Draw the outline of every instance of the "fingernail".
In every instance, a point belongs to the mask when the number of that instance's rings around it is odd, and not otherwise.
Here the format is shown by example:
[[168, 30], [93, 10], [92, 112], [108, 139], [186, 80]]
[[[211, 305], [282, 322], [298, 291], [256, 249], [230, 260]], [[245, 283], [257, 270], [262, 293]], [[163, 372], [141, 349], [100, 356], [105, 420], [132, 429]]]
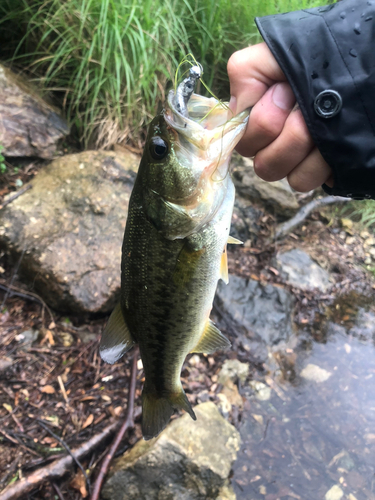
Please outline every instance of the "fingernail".
[[272, 100], [276, 106], [283, 110], [291, 110], [293, 107], [296, 99], [292, 90], [289, 84], [285, 82], [276, 84], [272, 94]]
[[229, 104], [229, 108], [230, 110], [233, 114], [234, 115], [236, 114], [237, 102], [237, 100], [235, 96], [231, 96], [230, 99]]

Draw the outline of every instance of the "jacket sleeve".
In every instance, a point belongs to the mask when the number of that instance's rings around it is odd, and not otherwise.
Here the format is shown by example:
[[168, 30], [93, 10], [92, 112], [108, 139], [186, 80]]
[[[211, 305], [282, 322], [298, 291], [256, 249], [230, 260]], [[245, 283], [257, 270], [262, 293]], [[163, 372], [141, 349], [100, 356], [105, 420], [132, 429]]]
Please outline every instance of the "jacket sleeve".
[[334, 187], [322, 186], [329, 194], [359, 198], [375, 198], [375, 0], [344, 0], [325, 7], [304, 10], [255, 19], [258, 29], [284, 72], [296, 96], [299, 105], [311, 134], [323, 157], [333, 170], [334, 180]]

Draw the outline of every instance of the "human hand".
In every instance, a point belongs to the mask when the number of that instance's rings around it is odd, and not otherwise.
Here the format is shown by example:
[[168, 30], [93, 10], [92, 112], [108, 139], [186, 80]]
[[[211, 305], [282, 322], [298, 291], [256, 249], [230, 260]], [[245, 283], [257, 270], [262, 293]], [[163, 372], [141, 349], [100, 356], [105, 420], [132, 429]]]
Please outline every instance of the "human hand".
[[301, 111], [295, 106], [296, 100], [293, 92], [282, 71], [265, 42], [235, 52], [230, 58], [227, 66], [231, 92], [230, 109], [236, 115], [247, 108], [252, 107], [246, 132], [236, 148], [241, 155], [247, 157], [254, 157], [254, 169], [258, 176], [267, 181], [275, 181], [287, 177], [290, 186], [297, 191], [307, 192], [325, 183], [331, 187], [333, 186], [332, 170], [322, 157], [309, 132]]

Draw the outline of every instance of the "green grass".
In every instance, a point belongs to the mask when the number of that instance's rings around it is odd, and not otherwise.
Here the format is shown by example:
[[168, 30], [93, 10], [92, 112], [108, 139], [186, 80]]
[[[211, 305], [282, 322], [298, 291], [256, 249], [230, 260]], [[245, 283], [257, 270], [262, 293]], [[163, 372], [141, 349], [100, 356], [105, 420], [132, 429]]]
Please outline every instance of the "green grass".
[[164, 97], [165, 84], [171, 79], [179, 62], [187, 52], [192, 52], [204, 68], [206, 83], [221, 97], [228, 97], [228, 84], [225, 65], [232, 52], [260, 40], [253, 21], [254, 17], [319, 5], [317, 0], [252, 0], [11, 0], [0, 0], [0, 46], [4, 58], [10, 58], [13, 65], [26, 71], [45, 89], [54, 93], [85, 146], [95, 141], [96, 146], [108, 146], [114, 143], [130, 141], [137, 144], [145, 125], [154, 114]]
[[339, 211], [338, 216], [343, 217], [349, 217], [355, 221], [358, 222], [365, 227], [372, 230], [375, 234], [375, 200], [364, 200], [358, 201], [352, 201], [343, 207]]

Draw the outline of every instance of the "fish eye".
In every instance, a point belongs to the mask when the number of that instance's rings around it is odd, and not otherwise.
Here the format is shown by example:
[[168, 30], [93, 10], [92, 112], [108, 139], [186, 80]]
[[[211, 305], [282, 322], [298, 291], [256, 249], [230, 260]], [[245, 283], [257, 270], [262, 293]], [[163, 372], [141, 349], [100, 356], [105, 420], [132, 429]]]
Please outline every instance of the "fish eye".
[[160, 136], [156, 136], [151, 139], [150, 147], [149, 147], [151, 155], [155, 160], [160, 160], [164, 158], [168, 153], [168, 146], [167, 142], [163, 140]]

